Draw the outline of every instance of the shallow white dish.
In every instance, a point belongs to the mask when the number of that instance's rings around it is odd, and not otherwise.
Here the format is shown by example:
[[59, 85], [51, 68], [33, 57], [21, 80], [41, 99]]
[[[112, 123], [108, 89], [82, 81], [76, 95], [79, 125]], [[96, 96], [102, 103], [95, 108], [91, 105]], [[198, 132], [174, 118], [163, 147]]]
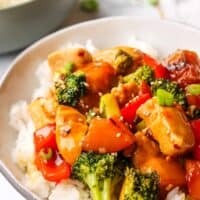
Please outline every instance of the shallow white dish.
[[191, 49], [200, 52], [200, 47], [199, 43], [200, 39], [200, 32], [192, 28], [182, 25], [170, 22], [152, 19], [129, 17], [115, 17], [113, 18], [108, 18], [87, 22], [64, 29], [45, 38], [36, 43], [23, 52], [11, 65], [7, 72], [0, 82], [0, 125], [1, 129], [0, 140], [0, 170], [17, 190], [28, 199], [38, 199], [35, 195], [26, 189], [20, 182], [23, 176], [22, 172], [18, 168], [13, 162], [11, 152], [14, 146], [17, 135], [8, 124], [10, 106], [17, 101], [22, 99], [29, 100], [33, 91], [38, 85], [37, 78], [33, 75], [38, 64], [46, 59], [48, 54], [53, 51], [63, 47], [69, 42], [84, 43], [87, 39], [91, 39], [98, 48], [104, 48], [116, 45], [123, 45], [128, 43], [128, 39], [135, 34], [137, 38], [148, 43], [158, 50], [160, 56], [166, 55], [179, 48]]

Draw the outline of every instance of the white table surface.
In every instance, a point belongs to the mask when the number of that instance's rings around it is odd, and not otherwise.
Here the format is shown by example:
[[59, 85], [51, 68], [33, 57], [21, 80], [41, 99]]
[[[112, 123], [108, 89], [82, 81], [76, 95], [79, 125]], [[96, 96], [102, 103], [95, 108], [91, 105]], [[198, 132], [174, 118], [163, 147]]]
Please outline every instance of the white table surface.
[[[164, 15], [165, 18], [172, 19], [186, 23], [191, 24], [194, 26], [200, 27], [200, 21], [196, 20], [198, 15], [198, 11], [200, 8], [200, 0], [161, 0], [160, 10], [147, 4], [146, 0], [100, 0], [100, 9], [98, 13], [91, 14], [87, 14], [80, 11], [78, 7], [74, 9], [74, 14], [70, 18], [67, 22], [66, 20], [64, 27], [75, 23], [91, 19], [109, 16], [130, 15], [143, 16], [156, 17], [158, 18]], [[0, 199], [9, 200], [25, 200], [7, 181], [0, 173], [0, 192], [1, 196]], [[19, 51], [14, 53], [0, 56], [0, 77], [1, 77], [15, 57], [21, 52]], [[185, 7], [187, 9], [187, 13], [186, 11]]]

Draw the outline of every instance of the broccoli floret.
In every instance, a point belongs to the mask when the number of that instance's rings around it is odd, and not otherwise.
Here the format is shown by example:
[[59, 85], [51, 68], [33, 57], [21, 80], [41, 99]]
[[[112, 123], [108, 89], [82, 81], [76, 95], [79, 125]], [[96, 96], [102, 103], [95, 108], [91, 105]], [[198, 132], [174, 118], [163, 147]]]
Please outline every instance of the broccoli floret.
[[83, 11], [90, 12], [94, 12], [98, 10], [99, 6], [99, 4], [97, 0], [81, 0], [80, 3], [80, 7]]
[[[97, 154], [93, 152], [85, 153], [84, 151], [80, 156], [79, 158], [73, 166], [72, 177], [79, 180], [88, 186], [90, 190], [91, 194], [93, 200], [111, 200], [115, 198], [115, 195], [116, 187], [119, 186], [122, 181], [124, 177], [124, 170], [127, 165], [127, 163], [125, 159], [120, 157], [116, 154]], [[119, 191], [120, 189], [116, 190]]]
[[127, 168], [125, 175], [125, 179], [123, 184], [122, 189], [120, 196], [120, 200], [158, 200], [159, 190], [159, 178], [156, 172], [144, 173], [143, 173], [136, 169], [132, 168]]
[[61, 77], [61, 79], [60, 79], [55, 82], [55, 86], [57, 98], [59, 104], [72, 106], [76, 106], [79, 101], [81, 97], [85, 95], [87, 87], [86, 86], [86, 79], [84, 74], [82, 73], [79, 73], [75, 74], [71, 74], [67, 76]]
[[120, 49], [121, 50], [118, 50], [115, 56], [114, 63], [113, 61], [113, 66], [114, 66], [118, 74], [124, 74], [133, 64], [133, 60], [132, 56], [131, 56], [127, 53], [124, 51]]
[[171, 80], [164, 79], [160, 78], [162, 79], [156, 79], [155, 81], [151, 82], [151, 87], [153, 95], [157, 96], [156, 95], [158, 89], [163, 89], [172, 94], [174, 98], [174, 101], [179, 104], [185, 108], [186, 108], [187, 104], [186, 97], [184, 90], [181, 88], [180, 88], [178, 84], [174, 82], [169, 81]]
[[149, 3], [153, 6], [157, 6], [159, 4], [159, 0], [149, 0]]
[[123, 80], [125, 82], [133, 81], [137, 83], [138, 85], [142, 82], [140, 81], [146, 81], [148, 83], [152, 82], [154, 79], [154, 73], [151, 67], [145, 65], [139, 68], [134, 72], [124, 77]]

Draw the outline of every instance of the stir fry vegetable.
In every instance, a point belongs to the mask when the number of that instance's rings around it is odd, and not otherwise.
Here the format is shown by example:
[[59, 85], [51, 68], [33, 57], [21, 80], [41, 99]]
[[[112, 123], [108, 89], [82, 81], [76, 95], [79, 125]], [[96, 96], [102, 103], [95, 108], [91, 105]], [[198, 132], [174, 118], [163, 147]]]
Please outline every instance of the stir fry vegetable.
[[144, 200], [154, 200], [158, 199], [159, 191], [159, 178], [157, 174], [155, 172], [145, 173], [140, 172], [140, 171], [133, 168], [127, 168], [126, 171], [126, 177], [123, 184], [120, 196], [120, 200], [139, 200], [137, 199]]
[[[35, 158], [35, 164], [39, 171], [40, 170], [45, 179], [49, 181], [57, 182], [58, 183], [63, 180], [69, 178], [69, 177], [71, 173], [71, 166], [67, 163], [58, 155], [58, 151], [56, 141], [55, 128], [55, 124], [51, 124], [37, 130], [34, 134], [34, 138], [35, 150], [36, 153]], [[58, 164], [57, 161], [59, 158], [60, 162]]]
[[[163, 61], [158, 60], [132, 47], [121, 46], [100, 51], [93, 55], [83, 48], [75, 48], [54, 52], [48, 58], [48, 62], [52, 75], [52, 81], [54, 85], [47, 96], [34, 99], [29, 106], [29, 112], [35, 127], [34, 139], [35, 153], [35, 165], [46, 180], [58, 183], [69, 178], [81, 181], [89, 190], [93, 200], [164, 200], [170, 190], [176, 187], [184, 188], [185, 193], [190, 198], [199, 199], [200, 175], [199, 165], [200, 157], [200, 63], [197, 53], [186, 50], [179, 50]], [[87, 1], [83, 8], [91, 11], [96, 5], [94, 1]]]
[[78, 179], [85, 183], [89, 188], [90, 189], [93, 200], [111, 200], [115, 198], [115, 193], [118, 186], [120, 190], [120, 185], [124, 177], [124, 173], [123, 172], [126, 166], [127, 166], [127, 161], [123, 158], [119, 159], [121, 158], [116, 154], [97, 154], [90, 152], [88, 153], [82, 153], [80, 157], [73, 167], [73, 177]]
[[182, 88], [181, 88], [174, 82], [172, 82], [166, 79], [156, 79], [155, 81], [151, 82], [151, 88], [154, 95], [156, 95], [158, 89], [163, 89], [172, 94], [170, 95], [173, 95], [174, 99], [175, 102], [180, 104], [181, 106], [186, 107], [187, 103], [186, 101], [186, 97], [184, 92]]
[[61, 79], [55, 83], [56, 92], [58, 103], [64, 105], [76, 106], [78, 103], [81, 97], [85, 95], [86, 91], [86, 79], [84, 74], [83, 73], [79, 73], [77, 74], [71, 74], [68, 76], [64, 77], [64, 80], [61, 80]]

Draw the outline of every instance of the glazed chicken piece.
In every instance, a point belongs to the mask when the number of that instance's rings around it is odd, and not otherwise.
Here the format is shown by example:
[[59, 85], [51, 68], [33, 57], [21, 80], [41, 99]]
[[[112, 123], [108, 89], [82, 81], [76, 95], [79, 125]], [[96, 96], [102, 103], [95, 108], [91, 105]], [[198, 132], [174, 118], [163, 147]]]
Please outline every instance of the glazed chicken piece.
[[135, 82], [127, 82], [129, 83], [121, 84], [121, 83], [116, 87], [114, 87], [111, 91], [111, 92], [116, 99], [119, 105], [122, 106], [124, 105], [130, 100], [138, 94], [139, 90], [139, 89]]
[[194, 145], [194, 137], [193, 132], [189, 123], [186, 118], [184, 112], [178, 107], [165, 107], [158, 105], [156, 97], [154, 97], [139, 107], [137, 114], [143, 119], [144, 119], [147, 126], [152, 131], [152, 136], [159, 144], [161, 152], [166, 155], [172, 156], [185, 153], [192, 149]]
[[198, 56], [195, 52], [187, 50], [177, 50], [177, 51], [168, 57], [165, 61], [165, 63], [170, 72], [170, 76], [171, 80], [176, 81], [183, 87], [184, 87], [189, 84], [198, 83], [200, 83], [200, 61]]
[[159, 146], [156, 142], [152, 140], [148, 137], [147, 137], [145, 132], [138, 132], [135, 134], [136, 140], [136, 149], [134, 153], [133, 152], [132, 160], [136, 168], [141, 168], [145, 162], [146, 162], [153, 157], [158, 156], [161, 154], [159, 147]]
[[143, 61], [143, 55], [141, 51], [137, 49], [129, 47], [123, 46], [119, 46], [121, 47], [116, 47], [109, 49], [104, 50], [97, 53], [94, 57], [95, 60], [102, 60], [107, 62], [111, 64], [116, 70], [118, 74], [122, 74], [123, 75], [127, 74], [136, 70], [138, 66], [141, 66]]
[[55, 123], [55, 119], [57, 103], [54, 98], [50, 98], [52, 97], [48, 98], [38, 98], [32, 102], [30, 104], [28, 109], [31, 117], [34, 123], [36, 130], [43, 127], [44, 126], [48, 124], [50, 124]]
[[62, 50], [54, 52], [48, 56], [48, 63], [50, 67], [50, 68], [53, 73], [58, 71], [58, 72], [68, 63], [72, 63], [75, 65], [75, 69], [77, 70], [82, 68], [86, 64], [93, 61], [92, 56], [86, 49], [82, 48], [68, 48], [70, 49]]

